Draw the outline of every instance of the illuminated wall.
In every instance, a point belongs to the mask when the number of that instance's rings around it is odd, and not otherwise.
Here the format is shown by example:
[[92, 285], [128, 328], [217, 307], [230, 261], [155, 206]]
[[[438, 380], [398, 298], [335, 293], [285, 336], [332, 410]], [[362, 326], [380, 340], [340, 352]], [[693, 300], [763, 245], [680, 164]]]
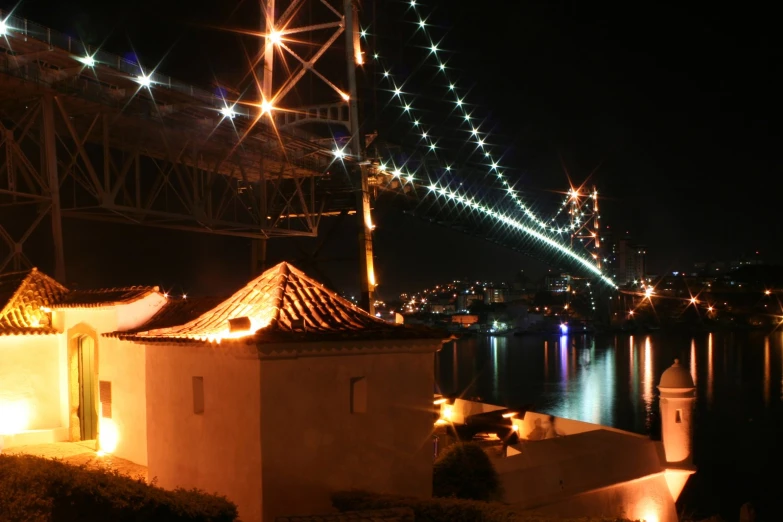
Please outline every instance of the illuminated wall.
[[[60, 343], [56, 334], [47, 335], [14, 335], [0, 336], [0, 435], [15, 435], [27, 430], [48, 430], [60, 427], [60, 400], [58, 347]], [[12, 437], [6, 437], [5, 445], [9, 446], [15, 443]]]
[[551, 505], [529, 510], [525, 514], [535, 514], [573, 518], [590, 516], [611, 517], [620, 517], [642, 522], [679, 522], [675, 505], [670, 495], [665, 479], [661, 473], [635, 480], [591, 491], [568, 498]]
[[[225, 343], [220, 345], [188, 343], [169, 344], [151, 343], [146, 346], [146, 394], [149, 399], [146, 404], [148, 467], [150, 477], [157, 477], [159, 486], [166, 488], [195, 487], [225, 495], [239, 506], [241, 520], [260, 521], [261, 501], [260, 365], [253, 346], [240, 345], [233, 350]], [[289, 432], [291, 439], [287, 452], [296, 451], [297, 437]]]
[[[311, 357], [265, 362], [262, 367], [262, 424], [264, 521], [282, 515], [304, 515], [332, 511], [330, 496], [333, 491], [357, 489], [419, 497], [431, 497], [433, 450], [432, 444], [434, 359], [433, 352], [442, 345], [438, 341], [374, 342], [371, 347], [390, 349], [400, 352], [350, 356], [351, 346], [343, 348], [348, 355], [325, 357]], [[419, 353], [405, 353], [415, 348]]]
[[659, 444], [646, 438], [609, 430], [593, 430], [578, 434], [524, 443], [513, 447], [520, 452], [511, 456], [494, 460], [504, 491], [504, 501], [520, 509], [534, 510], [563, 517], [614, 516], [650, 522], [676, 522], [676, 511], [659, 452]]
[[152, 294], [131, 303], [104, 307], [64, 308], [58, 311], [63, 332], [60, 338], [60, 392], [66, 398], [60, 411], [62, 426], [70, 425], [70, 406], [67, 399], [71, 387], [76, 385], [73, 371], [69, 373], [68, 354], [75, 342], [75, 338], [81, 335], [94, 335], [95, 354], [98, 370], [97, 381], [110, 384], [103, 390], [111, 393], [109, 404], [105, 405], [107, 397], [101, 397], [100, 390], [96, 391], [97, 408], [99, 420], [99, 437], [103, 450], [141, 465], [147, 465], [147, 437], [145, 371], [145, 346], [128, 343], [101, 335], [121, 328], [126, 329], [142, 324], [155, 314], [165, 300], [161, 294]]
[[[196, 487], [223, 494], [238, 504], [242, 520], [256, 522], [286, 515], [304, 515], [332, 511], [330, 493], [354, 488], [425, 497], [431, 495], [432, 473], [432, 426], [433, 352], [440, 347], [440, 341], [390, 341], [367, 343], [309, 343], [277, 345], [270, 358], [259, 362], [256, 346], [224, 342], [220, 344], [146, 344], [146, 367], [149, 473], [164, 487]], [[320, 351], [317, 358], [305, 356], [317, 346]], [[344, 349], [342, 353], [324, 354], [329, 348]], [[368, 348], [392, 353], [360, 353]]]

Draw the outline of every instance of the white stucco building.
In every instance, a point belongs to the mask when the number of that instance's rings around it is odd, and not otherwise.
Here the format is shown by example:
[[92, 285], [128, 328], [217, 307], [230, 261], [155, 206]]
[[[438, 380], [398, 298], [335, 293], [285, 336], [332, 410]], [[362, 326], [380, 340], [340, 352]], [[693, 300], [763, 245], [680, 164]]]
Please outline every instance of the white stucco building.
[[101, 338], [102, 333], [139, 326], [156, 314], [167, 300], [156, 287], [138, 287], [70, 291], [46, 275], [33, 268], [28, 271], [0, 275], [0, 424], [0, 442], [5, 447], [70, 440], [103, 440], [108, 450], [139, 464], [146, 465], [146, 406], [136, 393], [143, 388], [145, 360], [143, 350], [114, 339]]
[[4, 446], [71, 440], [97, 440], [96, 448], [146, 466], [162, 487], [195, 487], [222, 494], [238, 504], [242, 521], [274, 520], [276, 516], [329, 512], [332, 491], [354, 488], [425, 497], [431, 495], [433, 354], [441, 345], [440, 333], [382, 322], [354, 306], [285, 262], [265, 272], [227, 299], [171, 299], [152, 286], [72, 292], [37, 270], [0, 276], [0, 432]]

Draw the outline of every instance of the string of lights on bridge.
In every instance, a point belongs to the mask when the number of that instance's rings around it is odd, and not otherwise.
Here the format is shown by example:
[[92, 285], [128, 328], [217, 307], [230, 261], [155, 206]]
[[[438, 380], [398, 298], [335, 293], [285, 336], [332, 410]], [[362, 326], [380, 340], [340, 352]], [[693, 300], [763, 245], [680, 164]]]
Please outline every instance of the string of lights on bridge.
[[[468, 143], [476, 146], [476, 150], [483, 150], [486, 158], [490, 161], [488, 168], [499, 178], [514, 201], [537, 227], [530, 227], [515, 218], [481, 204], [473, 199], [434, 182], [427, 188], [446, 198], [497, 220], [512, 228], [529, 234], [585, 266], [607, 283], [614, 287], [614, 282], [603, 274], [599, 267], [546, 234], [547, 231], [561, 233], [569, 231], [564, 227], [559, 229], [549, 227], [524, 204], [505, 178], [498, 164], [493, 158], [484, 139], [476, 126], [471, 123], [472, 118], [464, 98], [459, 96], [456, 84], [449, 80], [446, 64], [438, 54], [440, 50], [438, 45], [427, 31], [426, 17], [422, 15], [418, 9], [420, 4], [413, 0], [409, 4], [418, 17], [417, 30], [425, 33], [429, 44], [427, 56], [436, 59], [438, 71], [446, 77], [449, 91], [455, 93], [455, 107], [460, 111], [463, 122], [469, 124], [471, 128]], [[438, 140], [427, 131], [432, 128], [414, 115], [415, 110], [401, 87], [402, 83], [397, 82], [391, 72], [392, 68], [387, 66], [377, 52], [373, 52], [372, 57], [384, 68], [380, 79], [391, 85], [392, 100], [397, 99], [401, 104], [397, 106], [410, 121], [414, 128], [421, 131], [424, 144], [427, 152], [436, 153]], [[382, 164], [381, 169], [406, 182], [413, 183], [415, 179], [414, 175], [393, 164], [390, 171], [388, 165]], [[366, 39], [368, 33], [367, 29], [362, 29], [361, 36]], [[452, 165], [444, 165], [444, 170], [449, 173], [452, 169]], [[343, 158], [344, 152], [338, 148], [337, 155]], [[572, 190], [565, 202], [571, 200]], [[538, 227], [544, 229], [539, 232]]]
[[[426, 39], [428, 53], [426, 58], [432, 58], [435, 62], [437, 69], [446, 79], [448, 87], [448, 94], [454, 96], [455, 107], [460, 113], [461, 125], [469, 125], [469, 133], [468, 143], [483, 151], [490, 164], [485, 165], [491, 173], [496, 175], [499, 181], [510, 196], [523, 212], [539, 226], [551, 232], [562, 234], [575, 230], [575, 225], [557, 226], [556, 219], [568, 206], [569, 202], [579, 195], [577, 191], [573, 189], [569, 190], [554, 216], [547, 220], [541, 219], [520, 198], [517, 191], [510, 185], [499, 164], [493, 158], [487, 144], [489, 133], [480, 131], [481, 124], [475, 126], [472, 122], [474, 118], [467, 108], [471, 105], [465, 101], [467, 96], [460, 96], [458, 87], [456, 82], [451, 80], [445, 61], [439, 53], [443, 52], [429, 30], [428, 17], [422, 13], [423, 5], [415, 0], [411, 0], [408, 12], [413, 12], [416, 17], [414, 23], [416, 27], [416, 34], [421, 33]], [[436, 145], [432, 139], [429, 144], [433, 151]], [[390, 77], [388, 69], [384, 69], [384, 77]], [[406, 110], [412, 109], [408, 103], [403, 106]], [[424, 140], [428, 137], [427, 132], [422, 132]], [[373, 54], [376, 60], [380, 59], [379, 54]], [[418, 126], [418, 120], [414, 120], [414, 127]], [[362, 36], [366, 36], [366, 31], [362, 31]], [[400, 90], [395, 85], [395, 93]]]
[[[554, 238], [546, 235], [547, 228], [519, 199], [515, 192], [509, 187], [509, 192], [517, 203], [527, 209], [526, 217], [539, 227], [529, 226], [514, 217], [481, 203], [466, 195], [442, 185], [435, 181], [430, 180], [429, 190], [454, 203], [493, 219], [513, 229], [531, 236], [580, 264], [612, 287], [617, 286], [590, 259], [581, 256]], [[432, 128], [414, 115], [414, 109], [392, 73], [390, 68], [384, 68], [381, 81], [389, 81], [393, 88], [390, 92], [393, 100], [397, 99], [400, 103], [399, 107], [403, 116], [407, 116], [414, 127], [422, 130], [424, 142], [427, 152], [435, 152], [437, 147], [435, 138], [429, 135], [426, 129]], [[383, 162], [378, 169], [388, 173], [404, 182], [413, 184], [416, 180], [414, 174], [407, 171], [404, 166], [397, 166], [390, 160], [391, 167]], [[463, 118], [469, 122], [470, 116], [466, 109], [464, 100], [457, 98], [455, 105], [463, 110]], [[346, 154], [343, 148], [336, 148], [334, 152], [337, 159], [344, 159]], [[475, 144], [484, 150], [485, 142], [475, 133]], [[431, 44], [429, 56], [437, 55], [438, 49], [436, 44]], [[503, 178], [502, 172], [498, 170], [498, 164], [493, 162], [490, 168], [497, 172], [498, 177]], [[379, 53], [372, 53], [373, 58], [382, 63]], [[439, 60], [439, 70], [445, 71], [445, 64]], [[444, 165], [444, 169], [447, 173], [452, 169], [451, 165]], [[456, 86], [450, 82], [448, 90], [456, 90]], [[419, 4], [412, 0], [411, 7], [416, 8]], [[362, 36], [367, 37], [367, 29], [362, 30]], [[485, 151], [485, 155], [492, 161], [489, 151]], [[504, 184], [508, 187], [508, 182], [504, 180]]]
[[[555, 231], [554, 227], [548, 227], [545, 221], [538, 217], [529, 206], [524, 203], [518, 192], [508, 180], [499, 163], [493, 156], [489, 144], [489, 132], [481, 131], [482, 123], [474, 123], [475, 118], [469, 109], [471, 105], [466, 101], [467, 95], [460, 94], [462, 90], [451, 76], [442, 55], [444, 51], [439, 46], [441, 42], [436, 40], [429, 30], [428, 17], [422, 12], [423, 6], [415, 0], [411, 0], [408, 12], [412, 12], [415, 16], [416, 33], [424, 36], [427, 46], [427, 59], [433, 60], [438, 72], [443, 75], [447, 86], [447, 96], [453, 97], [455, 108], [459, 114], [461, 126], [468, 126], [466, 142], [475, 147], [475, 150], [483, 152], [484, 160], [488, 162], [484, 164], [490, 174], [495, 175], [497, 179], [507, 194], [529, 219], [541, 228]], [[385, 68], [383, 73], [386, 78], [390, 77], [389, 70]], [[434, 150], [435, 142], [431, 139], [428, 145]], [[422, 138], [427, 139], [428, 135], [424, 131]], [[414, 120], [414, 127], [418, 126], [418, 120]], [[395, 92], [400, 90], [395, 84]]]

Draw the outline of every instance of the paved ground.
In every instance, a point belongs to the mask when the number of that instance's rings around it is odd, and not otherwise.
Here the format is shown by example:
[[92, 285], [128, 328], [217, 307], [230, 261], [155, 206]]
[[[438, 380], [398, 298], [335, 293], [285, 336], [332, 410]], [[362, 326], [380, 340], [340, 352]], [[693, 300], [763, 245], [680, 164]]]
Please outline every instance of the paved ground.
[[66, 463], [77, 466], [84, 465], [91, 468], [113, 469], [125, 475], [135, 478], [141, 478], [148, 482], [148, 468], [111, 455], [98, 456], [95, 451], [95, 441], [83, 441], [81, 442], [63, 442], [48, 444], [21, 446], [3, 449], [3, 454], [28, 454], [48, 458], [59, 459]]

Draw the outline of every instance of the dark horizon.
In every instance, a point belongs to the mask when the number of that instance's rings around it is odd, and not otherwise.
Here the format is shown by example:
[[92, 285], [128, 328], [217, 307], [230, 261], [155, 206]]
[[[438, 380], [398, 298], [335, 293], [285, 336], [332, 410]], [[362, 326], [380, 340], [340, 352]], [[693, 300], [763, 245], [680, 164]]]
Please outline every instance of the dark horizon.
[[[607, 4], [576, 5], [546, 2], [503, 3], [491, 1], [456, 9], [442, 2], [424, 5], [434, 32], [442, 34], [448, 62], [471, 89], [468, 98], [487, 119], [522, 190], [537, 205], [548, 209], [567, 188], [567, 173], [577, 185], [591, 174], [602, 195], [603, 223], [626, 232], [648, 248], [650, 272], [688, 271], [695, 261], [730, 260], [756, 252], [771, 263], [781, 261], [783, 250], [774, 234], [782, 161], [776, 151], [780, 146], [780, 81], [773, 72], [782, 52], [773, 40], [772, 13], [728, 10], [712, 5], [709, 13], [688, 5], [640, 12]], [[122, 55], [132, 50], [144, 60], [156, 61], [165, 56], [160, 71], [197, 85], [238, 80], [244, 60], [237, 36], [214, 28], [249, 24], [258, 8], [254, 4], [141, 0], [128, 5], [85, 0], [64, 4], [50, 0], [31, 0], [17, 5], [15, 13], [66, 33], [103, 43], [107, 51]], [[68, 280], [83, 286], [156, 283], [194, 293], [226, 293], [251, 277], [248, 240], [71, 221], [65, 222]], [[509, 279], [520, 270], [541, 275], [548, 269], [534, 260], [482, 240], [425, 223], [380, 204], [376, 214], [375, 243], [381, 299], [389, 299], [402, 291], [457, 278]], [[402, 71], [422, 84], [416, 56], [400, 50], [415, 47], [414, 29], [401, 2], [379, 2], [378, 48], [386, 55], [402, 57]], [[318, 271], [350, 295], [358, 289], [355, 224], [349, 219], [319, 255]], [[269, 264], [285, 259], [296, 263], [320, 241], [284, 239], [269, 242]], [[46, 249], [40, 248], [33, 262], [48, 270]], [[386, 121], [397, 115], [384, 112]], [[45, 245], [45, 232], [37, 240]]]

